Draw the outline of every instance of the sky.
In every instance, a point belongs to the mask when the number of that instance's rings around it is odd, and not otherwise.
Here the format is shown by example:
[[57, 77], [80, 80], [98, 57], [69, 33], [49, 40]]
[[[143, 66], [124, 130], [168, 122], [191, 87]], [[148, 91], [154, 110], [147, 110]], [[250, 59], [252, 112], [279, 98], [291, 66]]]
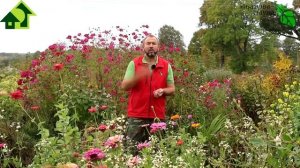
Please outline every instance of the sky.
[[[0, 52], [19, 53], [25, 53], [45, 50], [51, 44], [65, 41], [68, 35], [75, 35], [78, 33], [88, 33], [91, 28], [109, 29], [115, 26], [129, 27], [135, 29], [143, 25], [149, 25], [149, 32], [156, 35], [158, 34], [158, 30], [164, 25], [172, 26], [182, 34], [184, 42], [188, 46], [194, 32], [198, 30], [200, 12], [200, 8], [204, 0], [23, 0], [36, 15], [30, 17], [30, 25], [29, 29], [5, 29], [5, 23], [0, 21]], [[0, 20], [21, 1], [19, 0], [0, 0]], [[277, 0], [277, 2], [281, 2], [285, 4], [290, 3], [291, 5], [292, 0]]]

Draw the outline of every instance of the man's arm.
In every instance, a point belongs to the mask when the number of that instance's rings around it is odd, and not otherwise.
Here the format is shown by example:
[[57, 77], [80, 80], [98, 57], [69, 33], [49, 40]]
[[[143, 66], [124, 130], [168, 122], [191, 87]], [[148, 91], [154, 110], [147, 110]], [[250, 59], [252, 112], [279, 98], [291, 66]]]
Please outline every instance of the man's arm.
[[174, 83], [172, 84], [168, 84], [166, 88], [163, 88], [163, 94], [167, 96], [172, 95], [173, 95], [175, 91], [175, 87]]

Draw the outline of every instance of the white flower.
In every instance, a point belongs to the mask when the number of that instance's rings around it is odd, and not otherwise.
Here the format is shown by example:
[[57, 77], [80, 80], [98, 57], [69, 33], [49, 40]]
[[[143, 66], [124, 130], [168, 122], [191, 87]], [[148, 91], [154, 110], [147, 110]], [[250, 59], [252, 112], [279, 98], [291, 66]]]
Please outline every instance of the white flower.
[[275, 139], [274, 140], [274, 141], [276, 145], [277, 146], [281, 145], [281, 140], [280, 135], [277, 135]]

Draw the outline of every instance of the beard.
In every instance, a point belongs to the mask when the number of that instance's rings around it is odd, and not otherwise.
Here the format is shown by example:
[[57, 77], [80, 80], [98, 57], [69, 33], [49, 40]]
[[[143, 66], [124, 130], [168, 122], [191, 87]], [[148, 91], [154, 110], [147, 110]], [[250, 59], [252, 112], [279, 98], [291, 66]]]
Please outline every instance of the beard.
[[[156, 56], [158, 52], [157, 51], [151, 50], [150, 51], [146, 52], [146, 54], [148, 57], [152, 58]], [[150, 52], [151, 51], [151, 52]]]

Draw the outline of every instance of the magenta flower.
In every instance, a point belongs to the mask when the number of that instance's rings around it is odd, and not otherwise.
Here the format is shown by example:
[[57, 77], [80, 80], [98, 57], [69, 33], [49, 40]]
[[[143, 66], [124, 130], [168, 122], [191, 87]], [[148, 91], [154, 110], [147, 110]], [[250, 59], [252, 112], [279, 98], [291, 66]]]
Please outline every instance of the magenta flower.
[[4, 148], [6, 145], [5, 143], [0, 143], [0, 149]]
[[190, 114], [186, 117], [189, 119], [192, 119], [193, 116]]
[[68, 62], [68, 63], [72, 62], [73, 58], [74, 60], [74, 55], [72, 54], [68, 54], [66, 57], [66, 62]]
[[85, 160], [91, 161], [95, 161], [104, 159], [105, 158], [105, 154], [101, 149], [97, 148], [93, 148], [89, 150], [84, 153], [84, 156]]

